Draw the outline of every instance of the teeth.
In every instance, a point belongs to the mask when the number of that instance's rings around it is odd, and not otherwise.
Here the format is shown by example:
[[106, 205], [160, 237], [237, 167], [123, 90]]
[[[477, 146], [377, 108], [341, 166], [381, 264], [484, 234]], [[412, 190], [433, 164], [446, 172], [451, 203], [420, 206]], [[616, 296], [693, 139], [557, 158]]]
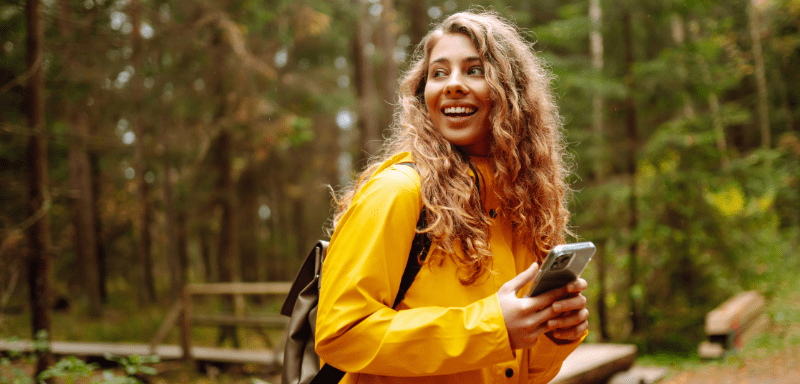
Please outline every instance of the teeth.
[[449, 107], [444, 109], [444, 113], [449, 114], [461, 114], [468, 113], [466, 114], [472, 113], [476, 110], [475, 109], [471, 107]]

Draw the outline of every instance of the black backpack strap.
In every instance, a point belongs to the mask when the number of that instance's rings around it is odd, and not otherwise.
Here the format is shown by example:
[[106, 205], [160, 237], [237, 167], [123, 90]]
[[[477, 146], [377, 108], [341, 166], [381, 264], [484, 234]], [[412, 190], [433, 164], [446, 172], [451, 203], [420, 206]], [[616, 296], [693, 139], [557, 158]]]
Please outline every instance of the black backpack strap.
[[[394, 302], [392, 308], [395, 309], [403, 299], [408, 289], [409, 289], [421, 267], [420, 261], [425, 259], [431, 245], [431, 241], [427, 234], [418, 232], [415, 235], [403, 275], [402, 276], [400, 286]], [[427, 226], [426, 210], [423, 205], [416, 227], [417, 231]], [[396, 164], [408, 166], [415, 170], [417, 170], [413, 162], [402, 162]]]
[[326, 363], [311, 381], [309, 384], [335, 384], [340, 382], [343, 377], [345, 373], [342, 371]]
[[[407, 291], [410, 287], [421, 268], [420, 261], [425, 259], [432, 243], [427, 233], [416, 233], [412, 242], [412, 246], [408, 256], [408, 260], [402, 276], [400, 286], [392, 308], [395, 309], [404, 298]], [[326, 363], [309, 384], [333, 384], [338, 383], [344, 376], [344, 372]], [[423, 205], [418, 221], [416, 225], [416, 229], [424, 229], [427, 225], [426, 210]], [[396, 164], [408, 166], [416, 170], [414, 164], [410, 162], [401, 162]]]

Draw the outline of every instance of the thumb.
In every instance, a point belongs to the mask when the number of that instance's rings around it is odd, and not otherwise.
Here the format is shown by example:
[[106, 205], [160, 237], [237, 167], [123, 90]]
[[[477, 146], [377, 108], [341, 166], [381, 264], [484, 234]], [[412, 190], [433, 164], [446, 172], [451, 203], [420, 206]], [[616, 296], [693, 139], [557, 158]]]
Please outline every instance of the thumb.
[[539, 269], [538, 263], [534, 262], [529, 268], [522, 272], [512, 279], [507, 282], [501, 287], [500, 291], [509, 291], [515, 294], [534, 278]]

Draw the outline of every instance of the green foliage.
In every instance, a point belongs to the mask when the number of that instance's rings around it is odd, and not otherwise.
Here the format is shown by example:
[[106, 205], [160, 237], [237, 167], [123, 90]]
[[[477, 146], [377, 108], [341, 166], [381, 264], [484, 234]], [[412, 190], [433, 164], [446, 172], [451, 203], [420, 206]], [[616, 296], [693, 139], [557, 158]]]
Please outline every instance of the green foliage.
[[64, 380], [68, 383], [74, 383], [78, 378], [85, 377], [92, 377], [92, 383], [101, 384], [139, 384], [143, 382], [135, 376], [137, 375], [154, 375], [157, 373], [155, 369], [144, 364], [156, 363], [160, 361], [157, 356], [149, 356], [141, 357], [137, 355], [126, 357], [119, 357], [106, 355], [106, 360], [118, 362], [123, 368], [124, 374], [118, 376], [113, 370], [103, 370], [99, 378], [94, 377], [100, 365], [94, 363], [88, 364], [81, 360], [72, 356], [61, 359], [54, 365], [43, 371], [37, 376], [37, 380], [42, 383], [51, 378], [60, 378]]

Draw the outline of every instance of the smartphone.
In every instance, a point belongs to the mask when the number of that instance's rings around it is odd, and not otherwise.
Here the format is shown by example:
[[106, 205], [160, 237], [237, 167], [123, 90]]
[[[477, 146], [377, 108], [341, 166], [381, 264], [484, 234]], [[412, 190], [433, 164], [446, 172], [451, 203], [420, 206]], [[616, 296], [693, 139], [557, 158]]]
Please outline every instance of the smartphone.
[[594, 254], [596, 249], [592, 242], [583, 242], [570, 244], [560, 245], [553, 248], [545, 259], [528, 293], [530, 297], [537, 296], [543, 293], [566, 285], [578, 278], [586, 267]]

